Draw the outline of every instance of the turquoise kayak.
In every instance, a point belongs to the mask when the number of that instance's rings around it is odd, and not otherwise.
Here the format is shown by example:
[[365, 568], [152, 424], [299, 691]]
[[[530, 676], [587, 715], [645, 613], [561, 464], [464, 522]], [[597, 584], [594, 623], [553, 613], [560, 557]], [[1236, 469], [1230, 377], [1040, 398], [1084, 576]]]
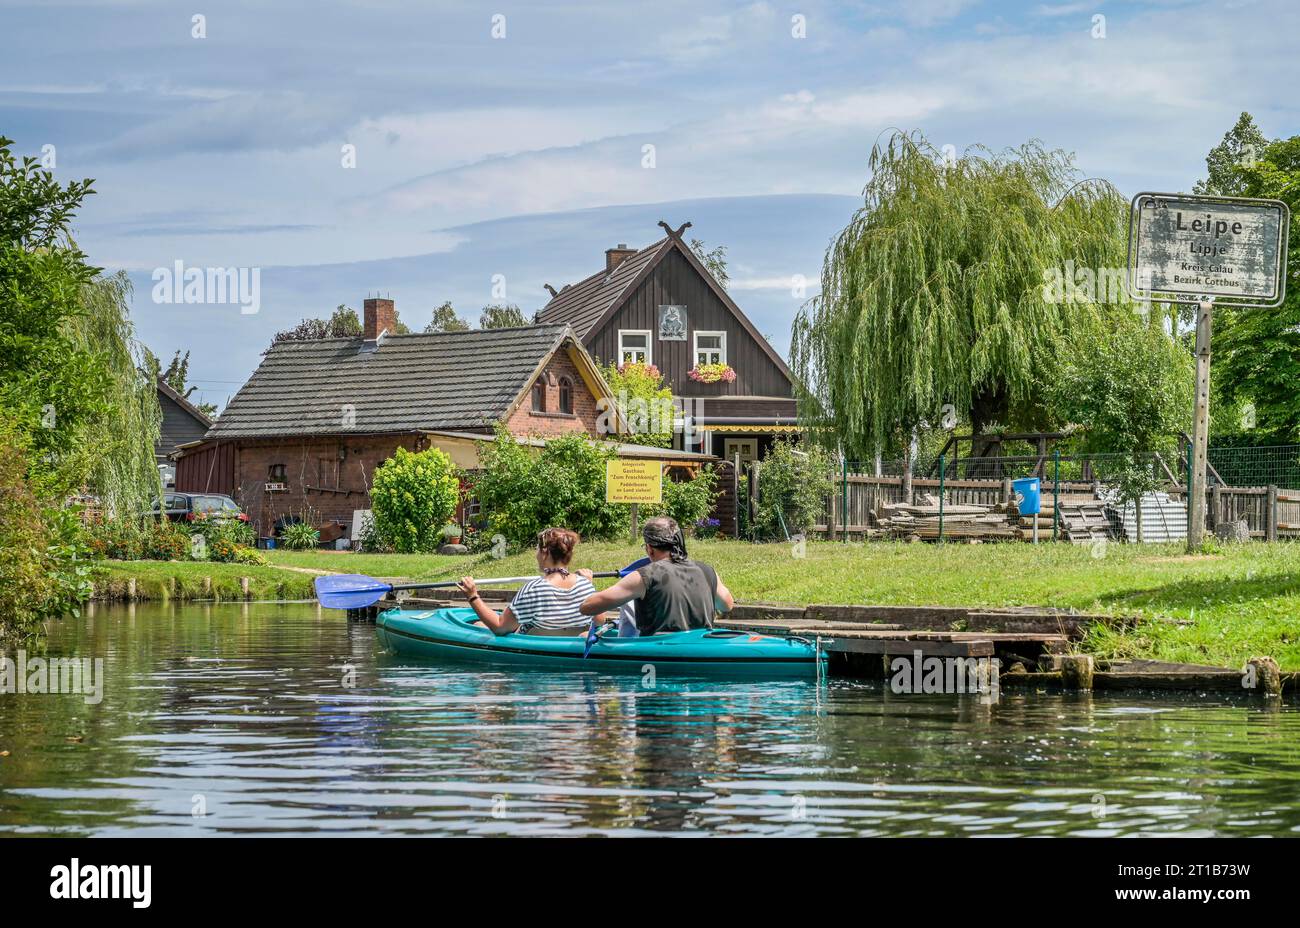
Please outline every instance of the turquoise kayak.
[[752, 677], [815, 677], [819, 658], [815, 644], [802, 639], [769, 636], [737, 631], [702, 629], [619, 640], [615, 629], [602, 634], [584, 659], [585, 636], [535, 636], [513, 633], [499, 636], [477, 623], [472, 608], [453, 608], [427, 611], [391, 610], [380, 613], [376, 620], [379, 638], [385, 648], [404, 657], [482, 661], [551, 670], [645, 673], [648, 665], [657, 673], [676, 676], [729, 675]]

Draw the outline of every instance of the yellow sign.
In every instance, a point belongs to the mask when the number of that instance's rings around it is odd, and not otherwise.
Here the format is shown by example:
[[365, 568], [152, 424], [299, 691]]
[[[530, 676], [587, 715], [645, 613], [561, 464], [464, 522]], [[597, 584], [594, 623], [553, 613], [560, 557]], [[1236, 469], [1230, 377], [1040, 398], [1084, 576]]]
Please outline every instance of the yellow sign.
[[655, 460], [612, 459], [606, 464], [606, 500], [611, 503], [656, 504], [662, 502], [662, 462]]

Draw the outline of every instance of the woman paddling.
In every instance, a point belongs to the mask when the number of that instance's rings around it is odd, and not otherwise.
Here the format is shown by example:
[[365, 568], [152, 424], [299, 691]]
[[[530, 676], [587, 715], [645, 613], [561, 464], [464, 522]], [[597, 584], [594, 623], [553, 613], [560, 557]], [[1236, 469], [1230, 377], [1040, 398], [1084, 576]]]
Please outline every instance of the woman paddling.
[[467, 576], [457, 582], [482, 624], [499, 636], [514, 632], [537, 635], [574, 635], [585, 632], [591, 620], [579, 612], [579, 607], [584, 600], [596, 592], [590, 578], [590, 570], [570, 571], [568, 567], [579, 539], [578, 533], [562, 528], [548, 528], [539, 534], [536, 553], [537, 564], [543, 575], [524, 585], [500, 615], [487, 605], [477, 591], [474, 580]]

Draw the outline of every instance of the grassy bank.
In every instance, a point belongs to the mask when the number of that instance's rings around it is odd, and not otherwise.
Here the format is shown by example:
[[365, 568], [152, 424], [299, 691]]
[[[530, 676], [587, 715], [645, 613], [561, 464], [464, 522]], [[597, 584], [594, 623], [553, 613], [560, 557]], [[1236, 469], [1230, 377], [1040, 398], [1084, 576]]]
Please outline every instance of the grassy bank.
[[[978, 606], [1045, 605], [1145, 619], [1130, 631], [1098, 630], [1085, 644], [1096, 654], [1114, 657], [1142, 657], [1238, 667], [1250, 655], [1271, 654], [1288, 670], [1300, 670], [1300, 545], [1281, 543], [1225, 547], [1221, 553], [1188, 557], [1179, 546], [1107, 545], [1100, 553], [1085, 545], [938, 545], [809, 543], [801, 554], [789, 545], [757, 546], [729, 541], [697, 542], [691, 543], [692, 554], [716, 566], [739, 600], [750, 602]], [[449, 579], [467, 572], [480, 576], [524, 574], [535, 570], [531, 553], [495, 560], [491, 558], [268, 551], [272, 564], [417, 579]], [[579, 565], [601, 570], [618, 568], [640, 555], [629, 543], [591, 543], [579, 547]]]
[[245, 598], [241, 578], [249, 578], [248, 598], [259, 600], [282, 599], [303, 599], [312, 597], [311, 575], [277, 567], [208, 562], [143, 561], [105, 561], [95, 572], [95, 599], [100, 600], [120, 600], [129, 598], [131, 580], [135, 581], [134, 599], [159, 601], [208, 599], [240, 600]]

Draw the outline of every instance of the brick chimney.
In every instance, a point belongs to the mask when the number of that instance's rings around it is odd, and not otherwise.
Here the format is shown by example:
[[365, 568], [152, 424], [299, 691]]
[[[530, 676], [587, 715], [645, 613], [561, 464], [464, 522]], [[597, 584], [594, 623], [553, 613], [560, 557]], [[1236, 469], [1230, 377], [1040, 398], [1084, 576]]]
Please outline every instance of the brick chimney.
[[366, 298], [364, 302], [364, 339], [374, 341], [384, 332], [394, 333], [396, 329], [396, 313], [393, 299], [384, 298]]
[[636, 253], [637, 249], [629, 249], [625, 243], [619, 243], [617, 247], [606, 250], [607, 273], [611, 273], [622, 261]]

